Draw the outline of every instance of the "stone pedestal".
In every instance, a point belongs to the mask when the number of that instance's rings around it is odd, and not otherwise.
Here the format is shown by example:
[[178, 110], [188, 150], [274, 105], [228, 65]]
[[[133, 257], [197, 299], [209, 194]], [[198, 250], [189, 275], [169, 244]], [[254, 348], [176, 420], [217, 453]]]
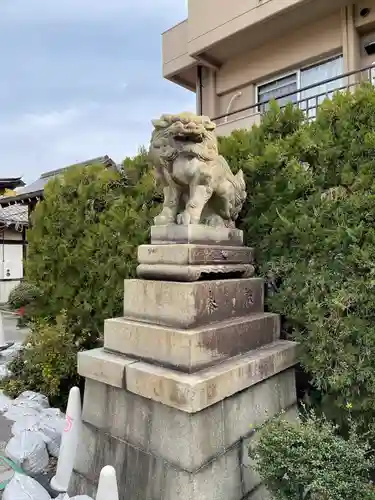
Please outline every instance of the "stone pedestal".
[[152, 228], [152, 244], [139, 247], [138, 275], [145, 279], [126, 280], [124, 288], [124, 317], [106, 320], [104, 332], [104, 348], [78, 354], [78, 371], [86, 380], [83, 409], [83, 431], [70, 492], [94, 495], [101, 467], [109, 464], [116, 468], [119, 484], [120, 500], [240, 500], [245, 498], [261, 500], [269, 497], [252, 467], [247, 451], [252, 439], [257, 439], [250, 429], [284, 409], [291, 419], [295, 413], [296, 397], [294, 368], [296, 356], [296, 343], [280, 340], [279, 316], [264, 312], [264, 288], [262, 279], [251, 277], [254, 273], [252, 249], [242, 247], [242, 232], [237, 230], [206, 228], [202, 226], [162, 226]]

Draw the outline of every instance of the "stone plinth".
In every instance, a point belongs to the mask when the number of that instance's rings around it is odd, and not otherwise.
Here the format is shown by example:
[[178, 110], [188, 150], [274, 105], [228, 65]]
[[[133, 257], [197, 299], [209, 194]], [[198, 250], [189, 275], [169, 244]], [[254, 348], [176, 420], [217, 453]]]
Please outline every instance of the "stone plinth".
[[[296, 411], [295, 369], [297, 344], [280, 339], [280, 321], [277, 315], [264, 312], [264, 284], [262, 279], [251, 277], [234, 278], [233, 269], [243, 276], [253, 272], [253, 249], [242, 247], [242, 231], [200, 226], [161, 226], [152, 228], [152, 244], [140, 246], [138, 275], [154, 279], [126, 280], [124, 286], [124, 317], [105, 320], [104, 347], [78, 354], [78, 371], [86, 380], [83, 409], [83, 435], [76, 462], [70, 493], [94, 495], [101, 467], [109, 464], [116, 468], [119, 483], [120, 500], [263, 500], [269, 497], [259, 477], [252, 469], [247, 450], [255, 438], [250, 428], [283, 410], [292, 418]], [[208, 273], [201, 273], [199, 268], [209, 269]]]
[[171, 327], [161, 326], [123, 318], [106, 319], [104, 326], [104, 346], [107, 350], [131, 356], [138, 359], [185, 372], [193, 372], [273, 342], [279, 338], [280, 326], [279, 316], [275, 314], [262, 312], [186, 330]]
[[[253, 263], [253, 249], [239, 246], [227, 246], [223, 247], [210, 245], [178, 244], [141, 245], [138, 250], [138, 260], [137, 275], [141, 278], [147, 279], [179, 281], [196, 281], [200, 279], [206, 279], [211, 276], [219, 278], [225, 276], [240, 278], [253, 276], [255, 271]], [[185, 237], [189, 241], [189, 234]]]
[[200, 281], [189, 283], [134, 279], [126, 281], [124, 287], [124, 317], [136, 320], [163, 326], [186, 329], [194, 328], [251, 314], [263, 312], [264, 306], [264, 283], [261, 278]]
[[224, 227], [211, 227], [203, 225], [190, 225], [186, 226], [170, 224], [172, 225], [160, 226], [153, 226], [151, 229], [151, 244], [174, 244], [178, 243], [189, 244], [198, 244], [218, 246], [242, 246], [243, 242], [243, 231], [236, 229], [231, 229]]

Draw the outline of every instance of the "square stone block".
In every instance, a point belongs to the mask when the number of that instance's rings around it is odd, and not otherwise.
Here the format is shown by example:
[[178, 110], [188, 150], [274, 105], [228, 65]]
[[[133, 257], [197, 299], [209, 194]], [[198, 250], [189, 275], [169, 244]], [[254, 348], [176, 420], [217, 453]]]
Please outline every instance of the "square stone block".
[[74, 485], [76, 491], [82, 491], [80, 484], [80, 478], [84, 478], [85, 484], [95, 485], [91, 489], [96, 487], [101, 468], [107, 465], [112, 465], [115, 469], [117, 474], [119, 495], [120, 500], [138, 499], [147, 500], [159, 499], [164, 500], [241, 500], [243, 493], [241, 478], [240, 458], [239, 448], [235, 448], [222, 455], [217, 457], [207, 465], [194, 473], [190, 473], [179, 468], [173, 467], [160, 457], [155, 456], [118, 439], [112, 437], [88, 424], [83, 424], [80, 443], [75, 462], [75, 474], [70, 494], [76, 494], [72, 490]]
[[[297, 352], [297, 344], [289, 341], [276, 341], [276, 342], [252, 351], [248, 354], [233, 358], [218, 365], [190, 374], [184, 373], [143, 362], [134, 361], [125, 364], [125, 371], [124, 388], [133, 393], [152, 400], [188, 413], [196, 413], [232, 395], [271, 377], [295, 365]], [[114, 376], [115, 383], [113, 385], [118, 387], [118, 374], [112, 375], [113, 366], [109, 365], [108, 371], [104, 371], [106, 366], [102, 364], [102, 357], [100, 351], [97, 356], [91, 353], [90, 359], [94, 366], [87, 371], [89, 378], [110, 384], [110, 377]], [[86, 372], [80, 368], [80, 374], [86, 377]], [[97, 361], [100, 369], [95, 367]]]
[[156, 264], [177, 265], [196, 265], [219, 264], [252, 264], [254, 261], [254, 251], [252, 248], [244, 247], [225, 246], [221, 247], [210, 245], [182, 244], [171, 244], [167, 245], [140, 245], [138, 248], [138, 260], [139, 264], [147, 264], [152, 265]]
[[179, 370], [191, 373], [237, 355], [242, 354], [277, 340], [280, 335], [280, 323], [279, 316], [271, 313], [257, 313], [251, 315], [188, 330], [164, 327], [121, 318], [107, 319], [104, 325], [104, 348], [112, 351]]
[[79, 352], [77, 356], [77, 372], [83, 377], [96, 380], [109, 385], [121, 388], [125, 387], [125, 377], [126, 373], [125, 369], [126, 365], [136, 362], [135, 360], [127, 358], [108, 352], [101, 348], [88, 351]]
[[286, 341], [278, 341], [258, 349], [237, 358], [233, 358], [218, 365], [192, 374], [186, 374], [173, 370], [142, 362], [133, 363], [126, 367], [126, 388], [131, 392], [189, 413], [195, 413], [232, 395], [242, 391], [291, 367], [296, 364], [297, 343]]
[[171, 225], [151, 226], [151, 244], [167, 244], [176, 243], [197, 244], [210, 245], [233, 246], [242, 246], [243, 242], [243, 231], [236, 229], [231, 229], [223, 227], [213, 227], [200, 224], [183, 225], [169, 224]]
[[136, 279], [125, 280], [124, 287], [124, 316], [128, 318], [155, 324], [184, 329], [193, 328], [219, 321], [227, 320], [255, 313], [263, 312], [264, 306], [264, 281], [260, 278], [250, 278], [248, 279], [234, 279], [203, 281], [187, 283], [164, 281], [156, 281]]
[[141, 448], [145, 451], [161, 457], [173, 465], [189, 471], [195, 471], [208, 462], [217, 455], [225, 452], [224, 439], [224, 422], [222, 405], [216, 405], [195, 415], [190, 415], [130, 393], [125, 390], [121, 390], [87, 379], [86, 383], [82, 416], [83, 420], [114, 437], [124, 440], [137, 447]]
[[252, 390], [249, 389], [236, 394], [228, 398], [223, 401], [224, 409], [225, 433], [225, 445], [229, 446], [240, 439], [250, 435], [253, 428], [261, 425], [273, 416], [295, 405], [297, 401], [295, 374], [295, 369], [292, 368], [282, 372], [278, 375], [268, 379], [264, 383], [255, 385]]
[[[206, 465], [217, 456], [222, 454], [251, 435], [251, 424], [258, 425], [287, 407], [281, 406], [283, 402], [292, 401], [293, 406], [297, 400], [294, 386], [287, 401], [281, 394], [294, 376], [293, 370], [281, 373], [229, 398], [228, 402], [222, 401], [195, 414], [189, 414], [105, 384], [86, 379], [82, 417], [83, 421], [110, 435], [156, 456], [160, 456], [174, 466], [190, 472], [196, 471]], [[244, 412], [246, 402], [251, 404]], [[245, 399], [243, 393], [247, 393]], [[230, 412], [232, 406], [234, 411]]]

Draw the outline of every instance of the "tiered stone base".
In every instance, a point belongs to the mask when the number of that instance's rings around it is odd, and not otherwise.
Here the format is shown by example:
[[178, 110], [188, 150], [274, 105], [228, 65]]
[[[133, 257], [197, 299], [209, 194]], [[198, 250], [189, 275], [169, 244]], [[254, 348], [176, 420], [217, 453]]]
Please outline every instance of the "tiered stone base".
[[197, 413], [190, 414], [98, 381], [88, 379], [86, 385], [83, 412], [84, 421], [82, 443], [79, 447], [75, 473], [71, 488], [72, 493], [93, 495], [96, 490], [98, 477], [102, 467], [109, 464], [116, 468], [119, 485], [120, 499], [205, 500], [238, 500], [246, 497], [255, 500], [264, 499], [260, 478], [252, 469], [248, 454], [248, 448], [252, 439], [251, 425], [258, 425], [284, 408], [288, 410], [287, 417], [294, 418], [296, 401], [294, 371], [290, 369], [272, 377]]
[[[288, 418], [295, 416], [296, 398], [294, 367], [297, 347], [295, 343], [280, 340], [279, 316], [263, 312], [263, 281], [257, 278], [168, 281], [177, 270], [169, 268], [166, 281], [126, 280], [124, 296], [124, 317], [105, 321], [104, 348], [80, 353], [78, 359], [78, 371], [86, 380], [83, 409], [83, 432], [70, 491], [75, 494], [84, 493], [94, 495], [101, 467], [109, 464], [116, 468], [119, 484], [120, 500], [239, 500], [244, 499], [263, 500], [269, 497], [248, 457], [248, 447], [256, 437], [251, 429], [284, 409]], [[207, 265], [224, 278], [228, 272], [217, 271], [222, 258], [232, 260], [233, 265], [251, 265], [252, 250], [241, 247], [242, 234], [236, 230], [230, 237], [229, 230], [211, 231], [206, 242], [200, 226], [184, 228], [158, 228], [152, 232], [155, 245], [140, 247], [138, 260], [151, 268], [150, 276], [160, 272], [160, 266], [184, 266]], [[227, 243], [223, 254], [220, 244]]]

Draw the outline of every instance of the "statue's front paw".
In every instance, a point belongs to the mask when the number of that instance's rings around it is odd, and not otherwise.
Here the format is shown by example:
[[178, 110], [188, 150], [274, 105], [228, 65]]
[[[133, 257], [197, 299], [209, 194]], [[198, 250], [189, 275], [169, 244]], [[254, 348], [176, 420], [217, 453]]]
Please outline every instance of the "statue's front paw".
[[186, 225], [191, 224], [191, 217], [189, 213], [188, 212], [184, 212], [177, 215], [177, 224], [182, 225]]
[[161, 214], [154, 218], [154, 225], [165, 225], [172, 224], [174, 223], [174, 219], [172, 216], [168, 216]]

